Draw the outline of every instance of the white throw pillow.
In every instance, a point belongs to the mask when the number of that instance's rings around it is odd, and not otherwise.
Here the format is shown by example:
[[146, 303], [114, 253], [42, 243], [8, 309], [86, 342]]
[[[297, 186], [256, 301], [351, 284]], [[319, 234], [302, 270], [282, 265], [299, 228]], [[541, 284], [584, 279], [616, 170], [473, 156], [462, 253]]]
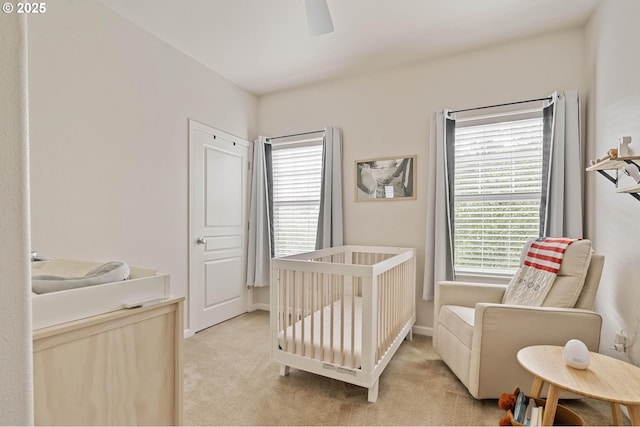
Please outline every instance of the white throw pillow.
[[[509, 284], [503, 298], [503, 303], [515, 303], [523, 305], [569, 308], [574, 307], [583, 287], [590, 262], [592, 253], [592, 245], [590, 240], [583, 239], [574, 242], [568, 246], [563, 256], [563, 260], [557, 275], [550, 289], [543, 299], [539, 297], [535, 289], [523, 291], [520, 281], [520, 268], [516, 273]], [[520, 266], [522, 267], [531, 243], [537, 239], [533, 238], [526, 241], [521, 253]], [[513, 296], [517, 294], [517, 299]]]

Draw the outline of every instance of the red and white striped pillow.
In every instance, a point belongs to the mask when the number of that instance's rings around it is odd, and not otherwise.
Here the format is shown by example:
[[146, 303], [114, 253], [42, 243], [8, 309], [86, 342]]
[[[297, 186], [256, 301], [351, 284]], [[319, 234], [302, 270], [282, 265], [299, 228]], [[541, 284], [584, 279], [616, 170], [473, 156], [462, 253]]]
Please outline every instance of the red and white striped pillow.
[[576, 240], [565, 238], [545, 238], [532, 241], [527, 252], [522, 265], [550, 272], [554, 274], [558, 274], [566, 249]]
[[[590, 240], [582, 239], [574, 242], [567, 247], [562, 258], [562, 262], [558, 269], [556, 278], [552, 287], [543, 302], [541, 306], [570, 308], [575, 306], [584, 284], [591, 259], [592, 251], [592, 244]], [[520, 265], [524, 266], [531, 246], [537, 239], [533, 238], [526, 242], [521, 252]], [[507, 294], [505, 291], [505, 298]]]

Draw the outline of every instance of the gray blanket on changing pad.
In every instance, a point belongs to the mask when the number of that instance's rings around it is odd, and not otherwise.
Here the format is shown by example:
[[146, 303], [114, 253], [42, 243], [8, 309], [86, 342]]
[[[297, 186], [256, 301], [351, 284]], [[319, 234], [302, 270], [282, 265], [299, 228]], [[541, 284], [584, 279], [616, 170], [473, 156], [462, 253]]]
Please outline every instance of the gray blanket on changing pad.
[[49, 275], [36, 275], [32, 276], [32, 291], [38, 294], [53, 292], [119, 281], [126, 280], [129, 276], [130, 272], [127, 264], [120, 261], [110, 261], [95, 268], [82, 277], [68, 277]]

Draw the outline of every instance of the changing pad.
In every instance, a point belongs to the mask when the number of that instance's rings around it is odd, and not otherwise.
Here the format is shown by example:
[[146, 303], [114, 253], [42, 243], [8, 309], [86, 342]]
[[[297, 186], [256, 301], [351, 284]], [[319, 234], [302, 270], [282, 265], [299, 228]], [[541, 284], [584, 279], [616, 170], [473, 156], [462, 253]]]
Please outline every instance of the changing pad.
[[32, 268], [32, 291], [38, 294], [53, 292], [125, 280], [129, 278], [130, 270], [128, 265], [121, 261], [111, 261], [104, 263], [91, 263], [66, 260], [53, 260], [49, 261], [33, 263]]

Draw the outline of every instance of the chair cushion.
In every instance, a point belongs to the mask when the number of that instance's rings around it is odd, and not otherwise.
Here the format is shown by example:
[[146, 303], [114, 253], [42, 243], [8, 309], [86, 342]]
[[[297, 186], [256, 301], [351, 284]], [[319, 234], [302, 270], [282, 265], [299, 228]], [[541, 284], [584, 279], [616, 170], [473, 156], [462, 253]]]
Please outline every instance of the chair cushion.
[[592, 244], [590, 240], [580, 240], [569, 245], [564, 255], [562, 263], [555, 281], [552, 287], [542, 305], [549, 307], [560, 307], [569, 308], [574, 307], [577, 300], [582, 290], [590, 263], [592, 254]]
[[463, 343], [466, 347], [471, 348], [472, 344], [475, 315], [475, 309], [471, 307], [448, 305], [443, 305], [440, 310], [439, 319], [440, 327], [445, 327]]
[[[592, 255], [592, 245], [590, 240], [583, 239], [574, 242], [568, 246], [564, 254], [560, 268], [552, 286], [541, 305], [548, 307], [555, 307], [570, 308], [574, 307], [582, 290]], [[527, 253], [532, 242], [537, 239], [533, 238], [526, 241], [521, 253], [520, 264], [522, 266]], [[508, 293], [509, 292], [505, 292], [505, 298]]]

